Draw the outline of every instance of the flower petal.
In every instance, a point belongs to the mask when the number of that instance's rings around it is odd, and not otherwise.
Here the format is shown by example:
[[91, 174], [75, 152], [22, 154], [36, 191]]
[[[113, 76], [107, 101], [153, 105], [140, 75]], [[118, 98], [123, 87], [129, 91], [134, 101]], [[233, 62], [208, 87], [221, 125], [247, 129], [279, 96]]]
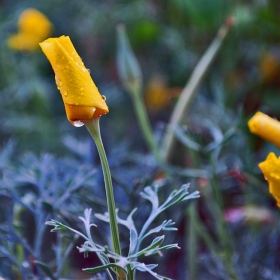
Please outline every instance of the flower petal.
[[274, 196], [277, 201], [277, 204], [279, 208], [280, 206], [280, 156], [278, 159], [274, 153], [270, 153], [265, 161], [259, 164], [259, 166], [268, 182], [269, 186], [269, 189], [270, 193]]

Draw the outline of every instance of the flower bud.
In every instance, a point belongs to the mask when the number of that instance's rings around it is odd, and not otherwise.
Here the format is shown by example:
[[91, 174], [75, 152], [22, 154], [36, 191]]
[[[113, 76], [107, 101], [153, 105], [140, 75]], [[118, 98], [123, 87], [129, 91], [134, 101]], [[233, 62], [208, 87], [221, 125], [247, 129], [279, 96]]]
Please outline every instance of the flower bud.
[[109, 110], [105, 101], [100, 94], [90, 75], [88, 70], [77, 53], [69, 37], [67, 36], [62, 36], [58, 38], [50, 38], [41, 43], [40, 46], [50, 62], [55, 73], [55, 78], [57, 86], [60, 91], [65, 107], [68, 120], [74, 125], [79, 126], [79, 122], [81, 122], [95, 118], [107, 113]]
[[279, 148], [280, 148], [280, 122], [260, 112], [258, 112], [249, 120], [248, 125], [251, 132], [270, 142], [274, 144]]
[[121, 80], [125, 88], [130, 92], [134, 93], [137, 88], [138, 93], [142, 86], [142, 73], [138, 62], [132, 49], [126, 34], [126, 30], [124, 24], [119, 24], [117, 27], [117, 63], [118, 73]]

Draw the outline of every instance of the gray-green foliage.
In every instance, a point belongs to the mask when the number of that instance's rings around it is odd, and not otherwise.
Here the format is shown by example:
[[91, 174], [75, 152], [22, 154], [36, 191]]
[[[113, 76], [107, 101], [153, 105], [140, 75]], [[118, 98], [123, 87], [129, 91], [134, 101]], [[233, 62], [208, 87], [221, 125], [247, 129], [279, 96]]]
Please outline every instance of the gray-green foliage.
[[[100, 260], [102, 265], [91, 268], [85, 268], [84, 271], [94, 273], [101, 271], [106, 269], [111, 280], [112, 278], [112, 272], [114, 272], [114, 268], [122, 268], [127, 274], [134, 273], [134, 271], [147, 272], [149, 273], [157, 279], [169, 279], [159, 275], [152, 270], [158, 265], [156, 264], [147, 264], [138, 261], [138, 258], [153, 255], [161, 255], [162, 251], [174, 248], [179, 248], [177, 244], [173, 244], [161, 245], [164, 241], [165, 237], [164, 235], [156, 236], [143, 248], [141, 246], [142, 241], [148, 237], [162, 231], [176, 231], [177, 229], [173, 227], [174, 223], [172, 220], [166, 220], [156, 227], [152, 227], [152, 224], [161, 213], [170, 207], [181, 202], [199, 197], [198, 191], [188, 194], [188, 185], [184, 185], [178, 190], [171, 191], [171, 193], [163, 203], [160, 203], [158, 195], [159, 185], [148, 186], [140, 193], [142, 197], [151, 203], [151, 211], [149, 216], [140, 229], [138, 231], [133, 220], [133, 216], [137, 209], [133, 209], [125, 220], [117, 216], [117, 220], [118, 224], [124, 226], [130, 232], [129, 245], [129, 251], [126, 257], [114, 253], [109, 246], [100, 245], [95, 242], [91, 232], [91, 227], [96, 227], [96, 225], [91, 222], [91, 215], [92, 209], [86, 209], [84, 212], [84, 217], [78, 217], [84, 222], [85, 234], [79, 231], [61, 223], [55, 220], [48, 221], [46, 224], [54, 227], [51, 231], [69, 230], [86, 240], [78, 249], [87, 256], [89, 252], [95, 252]], [[104, 214], [95, 214], [95, 217], [108, 223], [109, 223], [109, 217], [108, 212]]]

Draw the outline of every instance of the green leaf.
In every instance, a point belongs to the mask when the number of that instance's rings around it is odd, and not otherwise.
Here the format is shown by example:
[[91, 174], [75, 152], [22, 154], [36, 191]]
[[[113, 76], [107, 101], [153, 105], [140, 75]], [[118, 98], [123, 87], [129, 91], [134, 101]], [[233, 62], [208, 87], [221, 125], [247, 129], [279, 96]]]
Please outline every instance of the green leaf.
[[49, 212], [53, 212], [54, 211], [53, 206], [53, 205], [45, 201], [42, 201], [42, 204], [47, 211]]
[[146, 251], [144, 255], [147, 256], [156, 255], [154, 254], [159, 254], [162, 252], [160, 251], [171, 249], [173, 248], [180, 249], [180, 247], [178, 247], [178, 244], [170, 244], [162, 247], [158, 247], [148, 251]]
[[48, 266], [41, 262], [37, 261], [35, 261], [35, 262], [45, 274], [51, 278], [51, 279], [56, 280], [56, 278], [52, 273], [52, 272]]
[[53, 232], [61, 230], [65, 230], [69, 228], [68, 227], [59, 222], [52, 219], [51, 221], [48, 221], [44, 224], [49, 225], [55, 227], [50, 231]]
[[138, 257], [144, 255], [146, 255], [147, 252], [150, 251], [155, 248], [159, 246], [164, 240], [165, 236], [163, 234], [162, 236], [156, 237], [150, 245], [144, 249], [140, 251], [134, 255], [132, 256], [134, 257]]
[[103, 270], [110, 268], [119, 268], [123, 270], [127, 275], [127, 271], [122, 267], [114, 263], [110, 263], [108, 264], [107, 264], [100, 266], [92, 268], [88, 268], [82, 269], [84, 271], [88, 273], [96, 273]]
[[129, 253], [128, 255], [134, 254], [133, 253], [137, 245], [138, 237], [138, 235], [134, 228], [131, 228], [130, 233], [130, 240]]
[[159, 265], [155, 264], [151, 264], [145, 265], [146, 264], [141, 264], [136, 266], [137, 270], [142, 271], [140, 272], [145, 272], [146, 270], [146, 269], [142, 267], [144, 266], [150, 270], [152, 270]]
[[139, 270], [139, 271], [143, 272], [147, 272], [149, 273], [157, 279], [162, 280], [171, 280], [171, 279], [160, 275], [153, 271], [151, 270], [157, 266], [158, 265], [146, 265], [143, 263], [141, 263], [137, 262], [132, 264], [133, 269]]
[[154, 233], [157, 233], [161, 231], [161, 230], [168, 231], [177, 231], [177, 228], [173, 227], [170, 227], [170, 226], [175, 224], [176, 223], [171, 221], [173, 220], [166, 220], [162, 222], [162, 224], [155, 228], [150, 230], [143, 238], [143, 239], [150, 235]]
[[196, 151], [200, 151], [202, 148], [199, 144], [190, 139], [183, 130], [181, 126], [177, 125], [176, 125], [174, 129], [174, 132], [178, 140], [184, 145], [192, 150]]
[[149, 186], [148, 186], [144, 188], [143, 192], [140, 193], [140, 195], [144, 198], [148, 200], [152, 203], [153, 211], [157, 209], [159, 204], [157, 192], [157, 188], [154, 188], [154, 189]]

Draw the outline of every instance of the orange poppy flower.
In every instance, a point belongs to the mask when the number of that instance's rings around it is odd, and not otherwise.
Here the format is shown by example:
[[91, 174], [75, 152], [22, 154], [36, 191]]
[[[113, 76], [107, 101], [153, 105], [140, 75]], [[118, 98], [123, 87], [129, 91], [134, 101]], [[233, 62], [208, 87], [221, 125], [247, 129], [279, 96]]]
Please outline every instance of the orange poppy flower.
[[57, 86], [60, 91], [65, 107], [68, 120], [74, 125], [78, 126], [80, 121], [81, 122], [99, 117], [104, 114], [108, 113], [109, 110], [105, 101], [102, 97], [92, 79], [89, 72], [82, 61], [80, 57], [77, 53], [69, 37], [67, 36], [62, 36], [58, 38], [50, 38], [41, 43], [40, 46], [50, 62], [55, 73], [55, 78]]
[[20, 16], [18, 22], [18, 33], [11, 35], [8, 39], [8, 45], [11, 49], [21, 51], [36, 51], [39, 47], [39, 43], [50, 36], [53, 29], [53, 27], [51, 23], [47, 17], [36, 9], [31, 8], [23, 11]]

